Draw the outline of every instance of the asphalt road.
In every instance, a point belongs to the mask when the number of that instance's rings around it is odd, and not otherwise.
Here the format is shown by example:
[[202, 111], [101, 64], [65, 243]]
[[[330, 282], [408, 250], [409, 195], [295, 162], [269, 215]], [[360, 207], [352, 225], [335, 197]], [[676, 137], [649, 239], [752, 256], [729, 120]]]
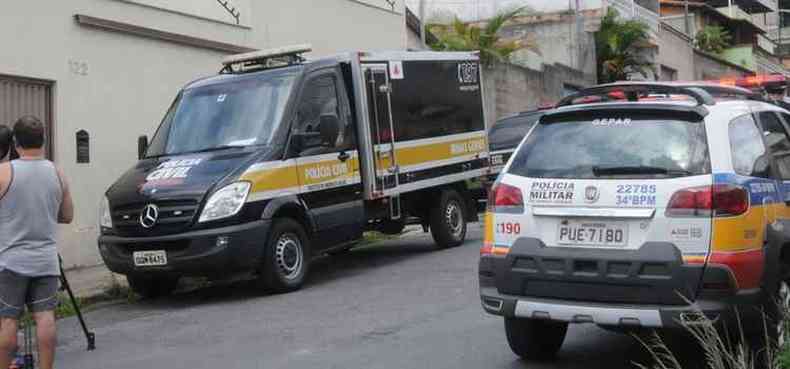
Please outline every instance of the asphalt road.
[[323, 258], [314, 264], [309, 282], [303, 290], [285, 295], [263, 295], [247, 282], [218, 285], [182, 293], [165, 299], [110, 306], [90, 313], [86, 317], [98, 336], [97, 351], [86, 352], [76, 321], [70, 318], [60, 322], [58, 367], [79, 369], [200, 368], [397, 368], [459, 368], [633, 368], [633, 361], [645, 363], [649, 359], [632, 338], [587, 325], [572, 327], [556, 362], [546, 363], [526, 362], [511, 353], [506, 342], [502, 319], [485, 314], [480, 306], [477, 288], [476, 265], [481, 237], [479, 224], [470, 225], [469, 241], [459, 248], [434, 251], [430, 237], [419, 232], [357, 250], [343, 256]]

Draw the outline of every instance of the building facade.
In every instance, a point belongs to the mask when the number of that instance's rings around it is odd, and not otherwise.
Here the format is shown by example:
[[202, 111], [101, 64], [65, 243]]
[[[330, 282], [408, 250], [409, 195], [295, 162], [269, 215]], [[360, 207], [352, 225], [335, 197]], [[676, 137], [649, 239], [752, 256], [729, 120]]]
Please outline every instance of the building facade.
[[661, 10], [662, 20], [673, 28], [686, 34], [693, 45], [700, 32], [704, 32], [706, 28], [716, 26], [724, 28], [730, 36], [730, 44], [720, 53], [708, 53], [709, 57], [734, 65], [745, 70], [747, 74], [787, 73], [778, 54], [779, 49], [773, 35], [777, 33], [778, 15], [778, 3], [774, 0], [734, 0], [730, 1], [718, 0], [685, 2], [672, 0], [661, 0]]
[[64, 169], [71, 183], [76, 206], [75, 224], [61, 228], [60, 249], [68, 266], [89, 266], [101, 263], [97, 250], [97, 208], [105, 189], [136, 161], [138, 135], [152, 135], [181, 86], [199, 77], [215, 74], [221, 69], [220, 60], [229, 54], [299, 43], [312, 43], [315, 56], [351, 50], [405, 49], [404, 2], [388, 0], [299, 0], [275, 1], [229, 0], [226, 9], [218, 0], [78, 0], [60, 1], [29, 0], [8, 2], [0, 13], [0, 113], [0, 124], [12, 124], [20, 115], [33, 114], [45, 120], [51, 129], [48, 149], [54, 162]]

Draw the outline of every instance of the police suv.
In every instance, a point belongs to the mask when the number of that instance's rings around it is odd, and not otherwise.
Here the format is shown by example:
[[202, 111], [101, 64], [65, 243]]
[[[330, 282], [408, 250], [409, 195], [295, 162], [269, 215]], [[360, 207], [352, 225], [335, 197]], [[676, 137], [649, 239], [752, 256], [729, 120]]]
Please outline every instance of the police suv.
[[589, 88], [560, 102], [557, 109], [544, 115], [507, 163], [490, 194], [479, 267], [480, 301], [487, 312], [504, 317], [507, 339], [513, 351], [523, 358], [550, 358], [559, 351], [570, 323], [590, 323], [617, 330], [644, 328], [678, 328], [699, 318], [701, 313], [717, 322], [732, 322], [736, 308], [745, 327], [763, 327], [761, 311], [768, 313], [768, 335], [775, 341], [784, 342], [784, 325], [777, 319], [790, 300], [786, 275], [790, 261], [787, 245], [790, 230], [790, 112], [753, 98], [738, 88], [685, 86], [653, 83], [620, 83]]

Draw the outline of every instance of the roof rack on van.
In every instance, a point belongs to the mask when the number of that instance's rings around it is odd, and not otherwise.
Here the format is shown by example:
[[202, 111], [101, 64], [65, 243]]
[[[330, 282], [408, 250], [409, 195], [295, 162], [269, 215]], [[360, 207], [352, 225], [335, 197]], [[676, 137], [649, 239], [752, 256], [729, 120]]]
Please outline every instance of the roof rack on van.
[[[223, 68], [220, 72], [221, 74], [247, 72], [251, 71], [283, 67], [303, 63], [306, 59], [301, 55], [313, 50], [311, 44], [301, 44], [295, 45], [263, 50], [228, 56], [222, 60]], [[237, 66], [236, 70], [233, 66]]]
[[702, 88], [694, 86], [679, 86], [674, 84], [642, 82], [619, 82], [621, 83], [606, 84], [584, 89], [572, 95], [563, 98], [555, 107], [559, 107], [626, 99], [629, 101], [639, 101], [640, 96], [645, 97], [645, 96], [661, 94], [668, 95], [683, 95], [691, 97], [696, 101], [698, 106], [705, 105], [715, 105], [715, 99], [706, 91]]

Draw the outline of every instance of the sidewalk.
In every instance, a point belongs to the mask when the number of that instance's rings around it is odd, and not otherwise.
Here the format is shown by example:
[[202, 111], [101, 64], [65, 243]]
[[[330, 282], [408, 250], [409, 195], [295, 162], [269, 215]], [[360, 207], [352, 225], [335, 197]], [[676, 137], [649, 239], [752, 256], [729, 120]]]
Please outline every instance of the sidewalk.
[[65, 270], [65, 274], [71, 286], [76, 297], [83, 298], [92, 298], [104, 293], [115, 286], [128, 287], [126, 277], [110, 272], [105, 265], [98, 265], [98, 266], [74, 268]]

